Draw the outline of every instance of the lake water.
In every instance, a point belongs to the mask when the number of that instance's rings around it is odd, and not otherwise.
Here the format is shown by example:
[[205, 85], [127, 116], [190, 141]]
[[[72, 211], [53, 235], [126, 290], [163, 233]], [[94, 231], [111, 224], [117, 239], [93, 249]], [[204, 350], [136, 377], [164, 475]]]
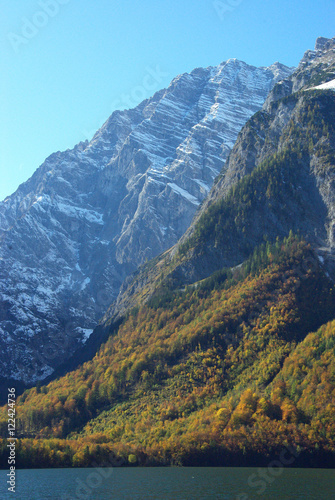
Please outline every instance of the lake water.
[[16, 493], [7, 492], [7, 471], [0, 471], [0, 499], [31, 500], [160, 500], [203, 500], [207, 499], [248, 500], [256, 499], [263, 500], [335, 500], [335, 470], [317, 469], [284, 469], [269, 470], [265, 468], [127, 468], [93, 469], [60, 469], [22, 470], [16, 471]]

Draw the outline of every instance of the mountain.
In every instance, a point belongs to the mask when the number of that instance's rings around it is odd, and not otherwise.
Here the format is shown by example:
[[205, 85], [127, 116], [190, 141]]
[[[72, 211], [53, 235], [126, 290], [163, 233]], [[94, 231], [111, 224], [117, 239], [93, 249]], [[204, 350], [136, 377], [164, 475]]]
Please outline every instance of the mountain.
[[315, 51], [307, 51], [296, 71], [287, 79], [277, 84], [270, 93], [262, 109], [253, 116], [242, 129], [221, 173], [188, 229], [176, 245], [147, 265], [142, 267], [124, 283], [116, 303], [112, 305], [104, 319], [107, 324], [117, 318], [121, 317], [127, 309], [144, 303], [159, 289], [165, 290], [184, 286], [205, 278], [224, 266], [228, 267], [240, 265], [266, 237], [272, 242], [278, 237], [287, 237], [290, 231], [301, 233], [317, 252], [328, 273], [335, 279], [335, 232], [335, 98], [333, 81], [335, 74], [335, 38], [329, 40], [321, 38], [317, 40]]
[[[26, 390], [17, 400], [17, 457], [22, 467], [42, 467], [116, 465], [220, 465], [322, 467], [335, 467], [335, 357], [335, 307], [333, 221], [335, 138], [334, 50], [335, 40], [318, 39], [315, 52], [309, 51], [292, 77], [274, 87], [262, 110], [251, 117], [241, 131], [220, 176], [196, 214], [190, 227], [176, 245], [143, 266], [128, 278], [118, 298], [92, 336], [100, 329], [110, 335], [91, 359], [49, 383]], [[8, 409], [5, 405], [0, 411], [0, 465], [7, 466]]]
[[[332, 281], [326, 276], [317, 258], [306, 243], [291, 235], [286, 239], [277, 241], [274, 245], [264, 243], [240, 268], [211, 277], [194, 287], [151, 302], [128, 315], [116, 335], [110, 337], [93, 359], [65, 376], [46, 385], [28, 390], [17, 400], [17, 460], [21, 467], [85, 467], [103, 465], [227, 465], [266, 466], [285, 452], [295, 459], [286, 461], [284, 465], [326, 467], [335, 466], [334, 414], [335, 322], [325, 323], [335, 316], [335, 292]], [[6, 438], [8, 431], [8, 411], [6, 406], [0, 409], [0, 435]], [[6, 468], [8, 457], [7, 440], [0, 438], [0, 465]]]
[[175, 78], [167, 89], [163, 89], [134, 109], [114, 112], [90, 142], [80, 143], [74, 149], [52, 154], [27, 182], [0, 204], [0, 336], [1, 356], [0, 365], [2, 377], [31, 383], [49, 376], [58, 365], [68, 358], [88, 339], [99, 320], [118, 293], [123, 280], [140, 265], [175, 244], [190, 224], [195, 212], [210, 191], [214, 180], [221, 170], [242, 126], [263, 104], [268, 93], [276, 83], [290, 74], [293, 70], [277, 63], [267, 68], [255, 68], [233, 58], [216, 67], [200, 68]]

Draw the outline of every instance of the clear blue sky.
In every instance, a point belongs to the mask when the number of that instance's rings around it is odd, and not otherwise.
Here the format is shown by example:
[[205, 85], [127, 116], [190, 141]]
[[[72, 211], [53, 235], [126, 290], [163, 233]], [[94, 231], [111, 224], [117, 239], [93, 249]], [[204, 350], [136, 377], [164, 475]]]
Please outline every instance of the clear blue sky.
[[80, 141], [90, 138], [114, 110], [132, 107], [161, 88], [166, 87], [176, 75], [200, 66], [216, 65], [233, 56], [255, 66], [266, 66], [278, 61], [291, 66], [297, 65], [305, 50], [314, 48], [315, 39], [319, 36], [331, 37], [335, 35], [335, 0], [140, 0], [14, 0], [2, 0], [0, 26], [0, 62], [2, 71], [0, 93], [0, 200], [15, 191], [19, 184], [27, 180], [48, 155], [56, 151], [71, 148]]

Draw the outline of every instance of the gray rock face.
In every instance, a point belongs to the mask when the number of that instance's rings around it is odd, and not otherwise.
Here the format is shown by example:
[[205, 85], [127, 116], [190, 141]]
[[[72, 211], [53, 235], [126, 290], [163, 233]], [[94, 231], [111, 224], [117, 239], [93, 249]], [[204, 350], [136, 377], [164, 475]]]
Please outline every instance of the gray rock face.
[[[238, 265], [246, 259], [255, 246], [263, 242], [265, 234], [270, 239], [287, 236], [291, 229], [304, 235], [317, 251], [329, 274], [335, 279], [335, 92], [331, 90], [314, 90], [314, 86], [333, 80], [335, 75], [335, 38], [322, 43], [317, 51], [306, 54], [296, 71], [286, 80], [277, 84], [270, 93], [261, 112], [253, 116], [242, 129], [219, 177], [186, 232], [176, 245], [154, 262], [150, 268], [141, 267], [136, 274], [125, 281], [118, 298], [105, 317], [106, 323], [121, 316], [127, 309], [144, 303], [160, 287], [182, 286], [193, 283], [208, 276], [224, 266], [229, 267]], [[242, 180], [247, 182], [248, 177], [264, 162], [272, 160], [280, 165], [276, 173], [255, 176], [252, 190], [237, 199], [237, 194], [226, 211], [220, 205]], [[286, 162], [280, 163], [282, 152], [294, 159], [291, 174], [286, 168]], [[254, 193], [259, 193], [247, 209], [243, 208], [243, 203], [252, 199]], [[180, 256], [179, 250], [185, 246], [189, 249]], [[200, 229], [200, 220], [204, 228], [204, 219], [209, 229]], [[229, 230], [222, 234], [227, 221]], [[270, 186], [274, 182], [278, 187], [277, 191]]]
[[304, 55], [296, 71], [287, 79], [282, 81], [275, 85], [273, 89], [269, 94], [262, 109], [268, 110], [272, 103], [295, 92], [312, 87], [314, 85], [332, 80], [335, 76], [334, 71], [335, 43], [335, 38], [329, 39], [319, 37], [316, 42], [315, 50], [307, 50]]
[[323, 37], [318, 37], [315, 44], [315, 51], [322, 50], [322, 51], [327, 50], [330, 48], [330, 43], [332, 43], [332, 39], [330, 39]]
[[[230, 188], [246, 175], [250, 173], [265, 160], [286, 148], [288, 144], [287, 132], [290, 126], [295, 124], [298, 128], [303, 126], [300, 122], [306, 94], [297, 94], [301, 90], [307, 91], [314, 88], [315, 80], [318, 84], [335, 78], [335, 39], [318, 38], [316, 43], [317, 51], [307, 51], [297, 69], [285, 80], [278, 83], [269, 94], [263, 106], [261, 115], [258, 120], [251, 119], [242, 130], [225, 166], [225, 171], [208, 196], [199, 215], [210, 205], [220, 199], [225, 197]], [[313, 167], [322, 165], [322, 156], [317, 153], [318, 147], [329, 148], [328, 153], [333, 150], [333, 143], [329, 136], [323, 137], [321, 143], [315, 145], [315, 152], [309, 159]], [[318, 180], [319, 189], [329, 191], [329, 187], [325, 188], [324, 183]], [[283, 100], [278, 104], [279, 100], [296, 94], [297, 99]], [[312, 174], [318, 175], [316, 170], [312, 167]], [[328, 243], [333, 241], [329, 232]], [[301, 149], [307, 145], [301, 143]], [[332, 211], [330, 204], [327, 210]], [[328, 113], [325, 108], [324, 114]], [[188, 233], [192, 230], [190, 226]]]
[[290, 74], [292, 70], [278, 63], [268, 68], [255, 68], [232, 58], [216, 67], [200, 68], [175, 78], [168, 88], [160, 91], [134, 109], [114, 112], [90, 142], [81, 143], [73, 149], [51, 155], [29, 180], [0, 204], [0, 315], [1, 375], [29, 383], [46, 377], [87, 339], [107, 307], [116, 297], [125, 278], [141, 264], [175, 244], [189, 225], [195, 212], [210, 190], [216, 177], [221, 170], [242, 126], [262, 105], [273, 85]]

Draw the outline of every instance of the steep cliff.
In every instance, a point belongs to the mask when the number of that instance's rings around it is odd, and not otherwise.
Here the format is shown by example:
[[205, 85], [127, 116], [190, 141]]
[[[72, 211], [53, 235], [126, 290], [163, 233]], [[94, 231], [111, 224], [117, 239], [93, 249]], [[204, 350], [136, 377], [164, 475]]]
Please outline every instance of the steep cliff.
[[0, 204], [0, 339], [1, 353], [0, 366], [2, 376], [30, 382], [48, 375], [86, 340], [110, 303], [115, 299], [125, 278], [141, 264], [175, 244], [190, 224], [196, 210], [207, 195], [215, 178], [221, 170], [242, 126], [262, 105], [269, 91], [276, 82], [290, 74], [291, 70], [277, 63], [268, 68], [255, 68], [232, 58], [216, 67], [200, 68], [175, 78], [168, 88], [160, 91], [134, 109], [114, 112], [90, 142], [81, 143], [72, 150], [52, 154], [29, 180]]
[[242, 129], [223, 169], [211, 191], [197, 213], [190, 227], [176, 245], [149, 265], [142, 268], [124, 283], [118, 298], [105, 317], [106, 321], [121, 316], [128, 308], [145, 302], [156, 290], [183, 286], [201, 280], [224, 266], [229, 267], [241, 264], [264, 239], [274, 240], [288, 235], [290, 231], [301, 233], [316, 249], [328, 272], [335, 277], [334, 251], [335, 247], [335, 96], [332, 83], [335, 75], [335, 39], [317, 39], [316, 51], [307, 51], [297, 69], [288, 79], [276, 85], [265, 102], [263, 109], [255, 114]]

